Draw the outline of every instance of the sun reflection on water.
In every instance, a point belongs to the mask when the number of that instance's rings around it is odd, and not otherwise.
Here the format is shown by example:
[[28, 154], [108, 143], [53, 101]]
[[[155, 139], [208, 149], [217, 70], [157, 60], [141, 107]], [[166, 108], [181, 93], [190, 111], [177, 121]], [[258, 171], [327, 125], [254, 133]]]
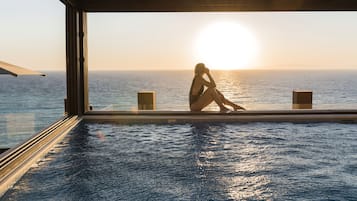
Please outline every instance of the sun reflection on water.
[[196, 141], [199, 142], [198, 152], [196, 160], [196, 164], [200, 174], [197, 178], [203, 178], [211, 185], [215, 184], [214, 187], [220, 189], [221, 193], [225, 195], [226, 198], [234, 200], [256, 199], [261, 200], [269, 200], [272, 196], [269, 186], [271, 183], [271, 179], [264, 173], [271, 171], [268, 161], [273, 160], [270, 156], [266, 154], [265, 149], [253, 143], [239, 142], [231, 136], [230, 137], [224, 136], [227, 133], [233, 132], [223, 124], [222, 125], [202, 126], [193, 126], [193, 132], [197, 138]]

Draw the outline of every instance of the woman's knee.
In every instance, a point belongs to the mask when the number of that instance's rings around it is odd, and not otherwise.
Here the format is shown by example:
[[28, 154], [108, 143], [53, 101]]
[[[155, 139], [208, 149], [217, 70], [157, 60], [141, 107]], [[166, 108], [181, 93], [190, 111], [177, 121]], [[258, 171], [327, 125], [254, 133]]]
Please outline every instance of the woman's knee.
[[208, 87], [207, 89], [207, 93], [208, 92], [212, 94], [213, 93], [217, 93], [216, 90], [216, 88], [214, 87]]
[[212, 97], [217, 97], [221, 99], [224, 99], [224, 96], [222, 94], [218, 93], [217, 89], [214, 87], [210, 87], [212, 88], [208, 88], [207, 90]]

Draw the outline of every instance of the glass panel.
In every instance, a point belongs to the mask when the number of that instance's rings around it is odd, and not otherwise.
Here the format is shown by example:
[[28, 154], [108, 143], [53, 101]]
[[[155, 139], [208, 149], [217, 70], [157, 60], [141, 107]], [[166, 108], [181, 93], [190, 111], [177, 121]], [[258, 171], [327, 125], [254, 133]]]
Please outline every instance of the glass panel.
[[45, 72], [46, 77], [35, 76], [27, 77], [14, 77], [7, 75], [2, 75], [0, 79], [0, 91], [1, 95], [0, 114], [0, 134], [1, 132], [0, 145], [1, 148], [10, 148], [27, 139], [31, 136], [45, 128], [58, 119], [64, 114], [64, 99], [66, 90], [65, 87], [65, 72]]
[[0, 74], [0, 148], [2, 152], [23, 142], [28, 139], [36, 133], [44, 129], [64, 115], [64, 99], [66, 95], [65, 54], [65, 12], [64, 5], [59, 1], [42, 1], [38, 0], [30, 1], [14, 0], [2, 4], [2, 10], [0, 13], [0, 23], [2, 27], [0, 41], [0, 60], [15, 65], [44, 73], [46, 77], [38, 76], [21, 76], [15, 77], [11, 75]]

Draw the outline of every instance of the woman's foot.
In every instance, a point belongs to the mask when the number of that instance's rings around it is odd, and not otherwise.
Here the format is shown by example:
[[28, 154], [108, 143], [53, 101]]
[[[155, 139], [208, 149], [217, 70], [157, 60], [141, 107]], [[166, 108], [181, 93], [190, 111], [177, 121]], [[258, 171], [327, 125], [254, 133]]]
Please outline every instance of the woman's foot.
[[233, 106], [234, 111], [241, 110], [247, 110], [245, 108], [238, 105], [234, 105], [236, 106]]
[[225, 107], [221, 107], [220, 110], [220, 112], [225, 113], [230, 112], [230, 109]]

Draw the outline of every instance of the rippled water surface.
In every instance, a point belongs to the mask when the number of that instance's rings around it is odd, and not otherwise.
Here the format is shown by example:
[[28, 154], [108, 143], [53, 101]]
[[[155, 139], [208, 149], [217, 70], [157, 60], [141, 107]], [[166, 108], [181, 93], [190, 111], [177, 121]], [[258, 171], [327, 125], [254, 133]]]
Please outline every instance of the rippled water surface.
[[[357, 71], [280, 71], [248, 70], [246, 71], [213, 71], [212, 74], [217, 84], [217, 88], [229, 99], [251, 110], [260, 109], [291, 109], [292, 105], [292, 91], [296, 89], [313, 90], [313, 107], [317, 109], [335, 109], [342, 108], [346, 109], [357, 108], [357, 91], [355, 86], [357, 86]], [[137, 108], [137, 91], [156, 91], [157, 110], [189, 110], [188, 99], [189, 91], [193, 76], [193, 71], [145, 71], [141, 72], [133, 71], [119, 71], [117, 72], [97, 72], [89, 74], [89, 99], [95, 110], [104, 108], [110, 105], [109, 109], [120, 110], [131, 110]], [[211, 104], [208, 110], [218, 110], [217, 104]]]
[[45, 158], [36, 165], [10, 190], [0, 200], [357, 200], [357, 143], [356, 124], [303, 124], [281, 123], [217, 124], [192, 124], [172, 125], [168, 124], [130, 125], [82, 123], [68, 135], [62, 143], [54, 148]]

